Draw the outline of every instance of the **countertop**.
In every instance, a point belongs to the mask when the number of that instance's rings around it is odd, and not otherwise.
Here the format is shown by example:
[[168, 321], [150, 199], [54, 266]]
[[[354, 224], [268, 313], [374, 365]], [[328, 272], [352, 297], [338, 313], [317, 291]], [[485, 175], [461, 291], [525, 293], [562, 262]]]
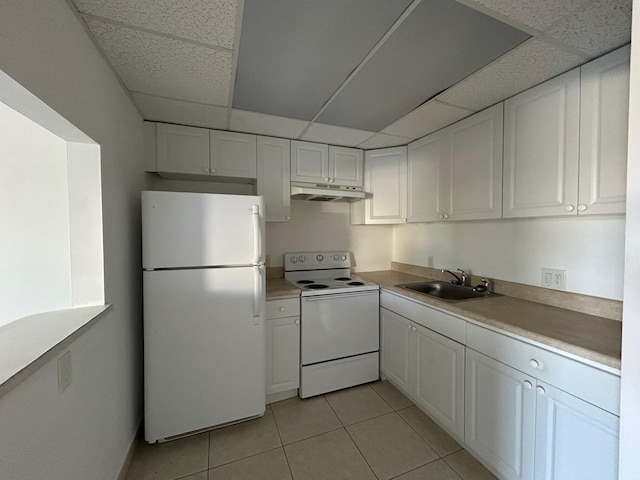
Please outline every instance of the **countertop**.
[[440, 300], [394, 286], [398, 284], [428, 281], [432, 279], [391, 270], [374, 272], [358, 273], [357, 276], [376, 284], [386, 290], [480, 324], [499, 329], [509, 333], [597, 363], [619, 371], [621, 363], [621, 346], [622, 322], [507, 296], [499, 296], [453, 303]]
[[279, 298], [290, 298], [300, 296], [300, 289], [295, 286], [283, 278], [268, 278], [266, 284], [266, 299], [271, 300]]

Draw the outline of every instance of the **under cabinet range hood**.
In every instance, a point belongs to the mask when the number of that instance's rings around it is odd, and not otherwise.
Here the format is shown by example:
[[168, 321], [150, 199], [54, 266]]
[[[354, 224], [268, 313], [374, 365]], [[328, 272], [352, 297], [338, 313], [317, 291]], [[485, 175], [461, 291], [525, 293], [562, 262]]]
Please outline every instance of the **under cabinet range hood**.
[[360, 200], [365, 198], [365, 194], [362, 190], [362, 187], [346, 186], [298, 182], [291, 182], [291, 198], [299, 200], [324, 201], [336, 201], [351, 202]]

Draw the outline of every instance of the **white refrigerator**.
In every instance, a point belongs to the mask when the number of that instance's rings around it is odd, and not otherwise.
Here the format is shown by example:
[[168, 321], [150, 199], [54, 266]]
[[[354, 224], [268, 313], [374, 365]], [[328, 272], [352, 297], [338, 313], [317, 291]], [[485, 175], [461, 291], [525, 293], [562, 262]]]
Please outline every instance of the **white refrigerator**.
[[145, 439], [150, 443], [168, 440], [209, 428], [265, 414], [265, 332], [264, 209], [262, 197], [153, 191], [143, 191], [142, 196], [142, 236], [143, 260]]

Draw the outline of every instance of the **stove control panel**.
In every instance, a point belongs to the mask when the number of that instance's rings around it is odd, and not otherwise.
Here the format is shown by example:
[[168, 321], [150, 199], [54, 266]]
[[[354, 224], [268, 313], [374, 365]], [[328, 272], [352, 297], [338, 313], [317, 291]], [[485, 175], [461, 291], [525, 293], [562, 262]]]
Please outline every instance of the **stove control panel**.
[[336, 268], [349, 268], [351, 265], [351, 252], [303, 252], [299, 253], [290, 253], [284, 254], [284, 271], [306, 270], [310, 270]]

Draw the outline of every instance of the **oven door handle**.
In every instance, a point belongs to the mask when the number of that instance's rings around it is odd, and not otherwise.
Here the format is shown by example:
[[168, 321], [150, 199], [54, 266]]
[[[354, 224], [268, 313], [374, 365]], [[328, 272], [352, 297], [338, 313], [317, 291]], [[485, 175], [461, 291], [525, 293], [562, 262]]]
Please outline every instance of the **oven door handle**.
[[301, 297], [306, 301], [311, 301], [330, 300], [344, 298], [351, 298], [359, 296], [373, 295], [377, 295], [379, 293], [378, 290], [367, 290], [369, 291], [355, 292], [351, 293], [333, 294], [325, 294], [313, 296]]

